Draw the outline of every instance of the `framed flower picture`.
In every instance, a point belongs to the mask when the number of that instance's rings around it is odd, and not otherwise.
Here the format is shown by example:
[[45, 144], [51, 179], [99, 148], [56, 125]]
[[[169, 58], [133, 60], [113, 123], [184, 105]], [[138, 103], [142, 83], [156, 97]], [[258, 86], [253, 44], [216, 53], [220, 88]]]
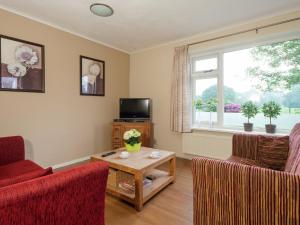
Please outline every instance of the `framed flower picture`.
[[45, 92], [45, 80], [44, 57], [44, 46], [39, 44], [5, 36], [0, 36], [0, 59], [1, 63], [0, 78], [0, 91], [10, 91], [33, 92]]
[[91, 57], [80, 56], [80, 93], [81, 95], [94, 96], [105, 96], [105, 62], [101, 60], [90, 58]]

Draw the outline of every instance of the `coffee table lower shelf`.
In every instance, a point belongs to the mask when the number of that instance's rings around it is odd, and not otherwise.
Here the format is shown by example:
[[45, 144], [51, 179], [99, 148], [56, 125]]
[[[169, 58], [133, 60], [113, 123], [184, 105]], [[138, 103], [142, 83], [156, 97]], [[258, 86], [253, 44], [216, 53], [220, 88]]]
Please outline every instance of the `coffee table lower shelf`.
[[[169, 172], [167, 172], [160, 170], [156, 169], [152, 169], [149, 173], [150, 174], [155, 175], [158, 177], [154, 180], [153, 180], [152, 184], [143, 188], [143, 198], [142, 200], [143, 204], [168, 185], [173, 182], [174, 182], [175, 178], [174, 176], [169, 175]], [[122, 199], [130, 203], [135, 204], [136, 200], [135, 199], [135, 193], [128, 193], [124, 191], [120, 188], [111, 186], [107, 186], [107, 193], [112, 194], [112, 195]]]

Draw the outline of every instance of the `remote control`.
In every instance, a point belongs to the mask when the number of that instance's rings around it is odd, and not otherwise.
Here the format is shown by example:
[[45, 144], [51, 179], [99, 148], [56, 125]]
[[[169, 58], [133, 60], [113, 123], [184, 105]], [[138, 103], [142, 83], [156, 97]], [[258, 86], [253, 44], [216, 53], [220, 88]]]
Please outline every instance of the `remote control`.
[[101, 157], [107, 157], [107, 156], [115, 154], [117, 152], [107, 152], [109, 153], [102, 154]]
[[156, 179], [156, 176], [153, 175], [150, 175], [146, 176], [147, 179], [152, 180], [152, 181]]

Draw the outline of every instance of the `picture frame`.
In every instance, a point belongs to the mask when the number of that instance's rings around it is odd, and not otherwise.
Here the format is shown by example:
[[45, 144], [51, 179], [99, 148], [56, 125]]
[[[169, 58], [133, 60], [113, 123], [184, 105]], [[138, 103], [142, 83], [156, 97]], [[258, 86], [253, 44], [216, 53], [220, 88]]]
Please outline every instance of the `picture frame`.
[[80, 55], [80, 95], [87, 96], [105, 96], [105, 61], [85, 56]]
[[16, 38], [3, 35], [0, 35], [0, 91], [27, 92], [45, 93], [45, 49], [44, 45]]

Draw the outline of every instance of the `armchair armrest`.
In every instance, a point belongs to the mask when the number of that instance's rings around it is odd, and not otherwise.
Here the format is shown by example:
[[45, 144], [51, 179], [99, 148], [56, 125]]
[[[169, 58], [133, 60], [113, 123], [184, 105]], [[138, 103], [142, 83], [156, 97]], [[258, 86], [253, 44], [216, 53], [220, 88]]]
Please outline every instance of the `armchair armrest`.
[[20, 136], [16, 136], [12, 137], [4, 137], [0, 138], [0, 166], [3, 165], [15, 162], [20, 160], [24, 160], [25, 158], [24, 141], [22, 137]]
[[249, 185], [250, 177], [250, 166], [240, 164], [231, 162], [198, 157], [192, 160], [193, 185], [194, 191], [193, 190], [194, 198], [194, 225], [202, 225], [237, 224], [249, 225], [250, 215], [249, 205], [250, 203], [250, 189]]
[[105, 194], [108, 171], [108, 165], [105, 163], [94, 162], [65, 171], [6, 187], [0, 189], [0, 224], [12, 225], [16, 224], [29, 225], [35, 224], [44, 225], [104, 225], [104, 206]]

